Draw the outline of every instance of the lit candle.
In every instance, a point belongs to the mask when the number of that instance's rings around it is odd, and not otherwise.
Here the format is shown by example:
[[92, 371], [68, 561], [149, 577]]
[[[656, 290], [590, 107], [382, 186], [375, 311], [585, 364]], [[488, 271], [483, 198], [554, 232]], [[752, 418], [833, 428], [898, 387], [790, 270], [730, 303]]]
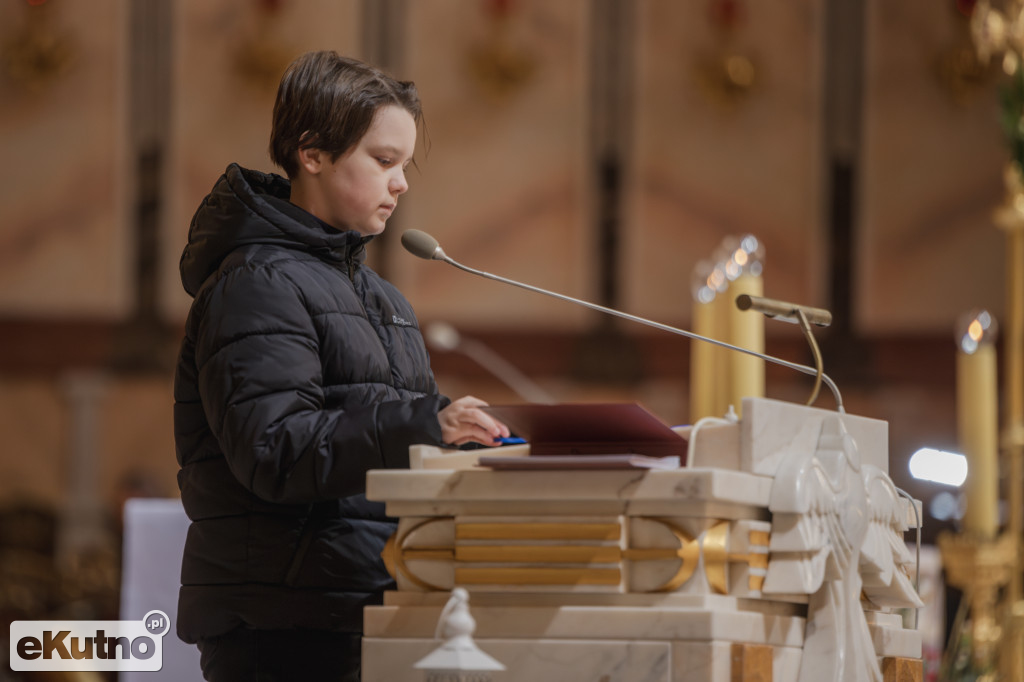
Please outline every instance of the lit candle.
[[[726, 414], [729, 403], [729, 392], [731, 364], [730, 359], [732, 351], [720, 346], [714, 346], [711, 352], [713, 360], [714, 374], [714, 406], [712, 414], [720, 417]], [[725, 265], [724, 261], [717, 261], [715, 268], [715, 276], [718, 283], [718, 289], [715, 297], [711, 304], [714, 321], [715, 338], [724, 342], [729, 342], [729, 326], [730, 320], [728, 292], [729, 281], [725, 274]]]
[[[740, 310], [735, 306], [735, 299], [742, 294], [758, 297], [763, 297], [762, 261], [763, 248], [754, 236], [748, 235], [741, 239], [738, 247], [732, 254], [730, 266], [734, 271], [729, 273], [732, 280], [727, 296], [729, 307], [729, 343], [763, 354], [765, 349], [764, 315]], [[765, 390], [765, 365], [763, 360], [757, 357], [733, 351], [730, 357], [729, 403], [733, 405], [738, 415], [742, 416], [742, 399], [746, 397], [763, 397]]]
[[957, 381], [957, 409], [959, 442], [969, 465], [965, 484], [966, 509], [963, 521], [964, 530], [982, 539], [994, 539], [998, 529], [998, 437], [997, 378], [995, 344], [996, 326], [994, 318], [986, 311], [974, 311], [964, 318], [958, 328]]
[[[707, 342], [693, 339], [690, 345], [690, 420], [693, 425], [701, 418], [709, 416], [721, 416], [718, 392], [722, 382], [719, 358], [723, 349]], [[695, 334], [721, 341], [723, 335], [717, 323], [717, 307], [724, 300], [717, 290], [725, 285], [724, 271], [716, 268], [709, 260], [699, 261], [694, 270], [692, 290], [693, 302], [691, 325]]]

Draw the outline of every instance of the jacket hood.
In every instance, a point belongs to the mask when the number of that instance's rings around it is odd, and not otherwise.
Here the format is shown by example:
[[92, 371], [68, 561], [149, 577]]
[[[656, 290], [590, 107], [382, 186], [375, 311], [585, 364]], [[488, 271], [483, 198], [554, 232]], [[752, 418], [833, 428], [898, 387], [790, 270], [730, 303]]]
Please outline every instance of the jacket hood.
[[281, 176], [243, 168], [231, 163], [198, 208], [191, 221], [187, 243], [179, 263], [180, 276], [186, 293], [194, 297], [208, 277], [215, 272], [225, 257], [236, 248], [251, 245], [278, 245], [303, 251], [333, 262], [361, 262], [365, 257], [365, 244], [371, 239], [353, 231], [338, 231], [289, 201], [291, 183]]

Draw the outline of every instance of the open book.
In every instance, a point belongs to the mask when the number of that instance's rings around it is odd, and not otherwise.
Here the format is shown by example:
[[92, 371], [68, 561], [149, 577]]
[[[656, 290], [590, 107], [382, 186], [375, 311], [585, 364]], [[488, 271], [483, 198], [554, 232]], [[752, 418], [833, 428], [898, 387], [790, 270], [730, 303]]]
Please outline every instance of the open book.
[[526, 439], [530, 446], [529, 457], [505, 457], [498, 455], [480, 455], [479, 465], [499, 469], [610, 469], [633, 468], [660, 469], [677, 468], [686, 462], [687, 441], [649, 411], [634, 403], [568, 403], [550, 405], [532, 404], [491, 406], [482, 408], [508, 425], [513, 433]]

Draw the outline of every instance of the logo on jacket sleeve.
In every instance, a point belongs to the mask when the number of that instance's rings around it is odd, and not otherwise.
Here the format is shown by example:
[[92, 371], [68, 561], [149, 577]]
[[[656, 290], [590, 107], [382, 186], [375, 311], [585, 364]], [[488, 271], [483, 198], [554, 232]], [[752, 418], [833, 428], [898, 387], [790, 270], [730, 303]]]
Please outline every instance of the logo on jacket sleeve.
[[414, 325], [405, 319], [397, 315], [393, 314], [392, 317], [392, 322], [395, 326], [406, 327], [411, 327]]

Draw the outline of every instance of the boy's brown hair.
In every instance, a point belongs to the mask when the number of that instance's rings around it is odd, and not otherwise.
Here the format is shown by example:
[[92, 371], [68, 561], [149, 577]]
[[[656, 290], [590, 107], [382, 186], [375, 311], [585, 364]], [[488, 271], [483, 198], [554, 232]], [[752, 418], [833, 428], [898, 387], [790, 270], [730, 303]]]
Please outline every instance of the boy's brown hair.
[[292, 179], [298, 171], [297, 151], [314, 147], [328, 153], [333, 162], [357, 143], [369, 128], [378, 110], [383, 106], [397, 105], [409, 112], [419, 127], [422, 117], [421, 105], [415, 85], [408, 81], [399, 81], [358, 60], [340, 56], [334, 51], [308, 52], [295, 60], [287, 69], [280, 83], [274, 107], [269, 156]]

